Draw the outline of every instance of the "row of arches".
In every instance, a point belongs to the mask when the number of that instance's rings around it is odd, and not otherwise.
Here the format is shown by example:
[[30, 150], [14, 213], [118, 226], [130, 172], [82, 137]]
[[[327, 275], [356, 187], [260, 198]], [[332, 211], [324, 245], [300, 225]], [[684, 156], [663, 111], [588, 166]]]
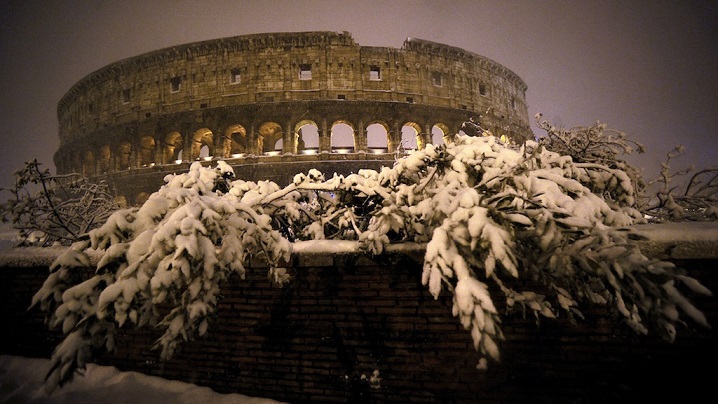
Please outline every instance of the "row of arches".
[[430, 125], [408, 122], [393, 127], [385, 122], [375, 122], [365, 125], [344, 119], [336, 120], [329, 125], [309, 119], [304, 119], [284, 126], [274, 121], [266, 121], [254, 129], [240, 124], [229, 124], [224, 129], [215, 131], [205, 126], [186, 131], [172, 130], [165, 133], [139, 133], [135, 138], [123, 138], [118, 141], [93, 147], [88, 147], [73, 152], [72, 165], [65, 170], [79, 172], [88, 177], [137, 168], [174, 164], [199, 160], [242, 158], [248, 156], [269, 156], [287, 154], [301, 155], [323, 153], [353, 153], [362, 151], [368, 153], [409, 153], [413, 150], [423, 148], [427, 143], [442, 144], [451, 131], [448, 125], [438, 122]]

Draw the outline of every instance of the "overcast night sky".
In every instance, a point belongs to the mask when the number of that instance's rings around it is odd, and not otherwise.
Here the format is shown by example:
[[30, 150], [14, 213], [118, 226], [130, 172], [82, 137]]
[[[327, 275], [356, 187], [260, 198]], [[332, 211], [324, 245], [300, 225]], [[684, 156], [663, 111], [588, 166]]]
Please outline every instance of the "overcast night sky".
[[0, 188], [12, 184], [12, 172], [23, 166], [23, 162], [36, 158], [54, 173], [52, 157], [58, 146], [56, 107], [59, 100], [79, 79], [108, 64], [150, 51], [179, 44], [238, 35], [273, 32], [320, 31], [349, 31], [359, 45], [399, 47], [408, 36], [455, 46], [488, 57], [512, 70], [528, 84], [529, 119], [536, 134], [541, 134], [532, 117], [539, 111], [557, 126], [589, 125], [599, 120], [647, 146], [647, 154], [628, 158], [651, 178], [667, 152], [679, 143], [687, 147], [687, 154], [671, 165], [675, 168], [718, 165], [718, 1], [595, 1], [513, 1], [406, 1], [299, 1], [210, 1], [187, 0], [65, 1], [1, 0], [0, 13]]

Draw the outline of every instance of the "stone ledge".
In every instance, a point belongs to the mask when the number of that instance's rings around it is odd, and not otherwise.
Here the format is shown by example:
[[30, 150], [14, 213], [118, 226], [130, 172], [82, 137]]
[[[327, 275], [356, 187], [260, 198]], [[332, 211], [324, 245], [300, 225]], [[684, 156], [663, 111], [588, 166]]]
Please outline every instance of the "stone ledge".
[[[680, 259], [718, 259], [718, 222], [669, 222], [658, 224], [643, 224], [624, 227], [620, 229], [629, 233], [644, 254], [649, 257], [663, 260]], [[67, 247], [24, 247], [22, 248], [11, 248], [0, 252], [0, 267], [23, 267], [50, 266], [57, 256], [64, 251]], [[293, 256], [314, 257], [309, 260], [316, 260], [316, 255], [333, 255], [362, 254], [358, 241], [334, 240], [320, 240], [316, 241], [302, 241], [293, 243]], [[398, 243], [387, 246], [385, 252], [404, 254], [410, 256], [422, 256], [426, 244], [414, 243]], [[97, 253], [89, 253], [93, 264], [97, 263], [101, 255]]]
[[657, 224], [643, 224], [626, 227], [631, 234], [642, 238], [636, 242], [643, 253], [651, 258], [664, 259], [713, 259], [718, 258], [718, 222], [669, 222]]

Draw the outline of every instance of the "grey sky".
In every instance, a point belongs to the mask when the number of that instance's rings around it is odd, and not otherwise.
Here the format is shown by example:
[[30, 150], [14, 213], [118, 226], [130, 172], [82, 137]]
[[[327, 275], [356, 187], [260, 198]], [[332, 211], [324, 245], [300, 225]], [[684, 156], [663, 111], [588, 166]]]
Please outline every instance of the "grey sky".
[[0, 5], [0, 187], [12, 184], [11, 173], [35, 157], [54, 172], [52, 157], [58, 146], [56, 104], [71, 86], [86, 75], [110, 63], [156, 49], [189, 42], [253, 33], [326, 30], [349, 31], [360, 45], [400, 47], [407, 37], [415, 37], [455, 46], [489, 57], [517, 73], [528, 84], [527, 99], [533, 131], [540, 134], [533, 121], [534, 113], [541, 112], [557, 126], [589, 125], [599, 120], [643, 143], [649, 152], [628, 159], [652, 177], [666, 153], [679, 143], [687, 147], [687, 155], [673, 163], [674, 167], [718, 165], [718, 1], [531, 1], [527, 0], [491, 1], [406, 1], [304, 1], [300, 0], [220, 1], [152, 0], [132, 1], [32, 1], [4, 0]]

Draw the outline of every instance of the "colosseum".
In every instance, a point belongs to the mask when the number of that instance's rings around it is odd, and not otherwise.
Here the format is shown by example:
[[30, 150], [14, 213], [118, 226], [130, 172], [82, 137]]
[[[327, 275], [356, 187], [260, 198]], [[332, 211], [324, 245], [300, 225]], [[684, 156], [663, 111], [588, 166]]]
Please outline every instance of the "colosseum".
[[96, 180], [105, 179], [131, 203], [139, 203], [162, 184], [165, 174], [186, 170], [194, 160], [208, 164], [221, 158], [233, 166], [238, 177], [251, 180], [268, 179], [285, 186], [295, 174], [315, 167], [328, 175], [350, 173], [362, 168], [377, 168], [392, 163], [398, 154], [408, 153], [429, 143], [440, 144], [462, 130], [462, 124], [472, 119], [497, 135], [518, 141], [533, 135], [529, 129], [525, 82], [512, 71], [490, 59], [459, 48], [408, 37], [401, 48], [359, 46], [348, 32], [304, 32], [244, 35], [173, 46], [115, 62], [89, 74], [70, 89], [58, 103], [60, 147], [53, 158], [59, 174], [77, 172]]

